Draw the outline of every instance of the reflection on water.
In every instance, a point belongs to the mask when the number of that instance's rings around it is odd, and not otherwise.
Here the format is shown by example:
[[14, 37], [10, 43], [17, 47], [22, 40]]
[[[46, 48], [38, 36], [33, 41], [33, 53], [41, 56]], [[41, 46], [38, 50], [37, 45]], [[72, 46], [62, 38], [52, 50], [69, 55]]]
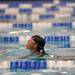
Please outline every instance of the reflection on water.
[[[71, 65], [72, 63], [69, 65], [66, 64], [66, 63], [68, 63], [68, 61], [62, 61], [62, 66], [61, 66], [61, 63], [60, 64], [56, 64], [54, 65], [54, 64], [56, 60], [49, 60], [47, 62], [48, 69], [42, 69], [42, 70], [14, 70], [12, 71], [8, 68], [9, 67], [9, 61], [2, 61], [2, 62], [0, 62], [0, 75], [75, 75], [75, 68], [73, 68]], [[59, 63], [60, 62], [60, 60], [56, 62]], [[69, 68], [68, 66], [70, 66]], [[53, 62], [51, 63], [51, 62]], [[70, 60], [69, 60], [70, 61]], [[65, 64], [64, 63], [65, 63]], [[67, 65], [67, 66], [66, 65]]]
[[[48, 69], [44, 69], [44, 70], [29, 70], [29, 71], [25, 70], [24, 71], [14, 71], [12, 72], [10, 71], [9, 67], [10, 67], [10, 64], [9, 64], [12, 59], [15, 60], [15, 58], [12, 58], [12, 56], [15, 54], [16, 54], [16, 52], [19, 52], [14, 50], [14, 51], [7, 51], [9, 53], [3, 52], [0, 54], [0, 75], [75, 75], [75, 61], [74, 60], [58, 60], [56, 59], [56, 60], [46, 60], [47, 63], [47, 67]], [[24, 54], [23, 51], [19, 53], [17, 53], [17, 55], [21, 55]], [[7, 54], [9, 54], [8, 56]], [[13, 54], [13, 55], [10, 54]], [[12, 52], [14, 52], [12, 53]], [[15, 52], [14, 51], [15, 51]], [[20, 54], [21, 53], [21, 54]], [[10, 59], [10, 60], [9, 60]], [[24, 60], [24, 59], [23, 60]]]
[[10, 72], [10, 70], [0, 70], [0, 75], [75, 75], [75, 72], [73, 71], [66, 71], [68, 70], [64, 71], [57, 70], [53, 70], [47, 69], [49, 70], [36, 70], [27, 72], [23, 71], [25, 72]]

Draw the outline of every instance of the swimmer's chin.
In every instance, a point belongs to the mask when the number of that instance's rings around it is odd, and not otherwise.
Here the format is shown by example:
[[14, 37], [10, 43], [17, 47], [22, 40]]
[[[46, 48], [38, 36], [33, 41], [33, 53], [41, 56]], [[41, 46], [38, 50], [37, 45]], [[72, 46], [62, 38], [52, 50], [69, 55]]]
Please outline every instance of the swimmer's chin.
[[26, 46], [25, 46], [27, 50], [28, 48], [27, 44]]
[[26, 45], [26, 49], [31, 49], [27, 46], [29, 45]]

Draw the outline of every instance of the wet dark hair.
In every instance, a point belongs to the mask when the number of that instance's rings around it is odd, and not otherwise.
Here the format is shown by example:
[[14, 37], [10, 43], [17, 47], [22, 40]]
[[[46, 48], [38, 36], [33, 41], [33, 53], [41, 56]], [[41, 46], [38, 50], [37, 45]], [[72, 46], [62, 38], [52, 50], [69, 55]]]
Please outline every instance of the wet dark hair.
[[37, 45], [37, 49], [40, 53], [42, 51], [43, 54], [45, 54], [44, 45], [45, 47], [45, 39], [42, 37], [38, 35], [34, 35], [33, 37], [32, 35], [32, 39], [36, 42], [38, 46]]

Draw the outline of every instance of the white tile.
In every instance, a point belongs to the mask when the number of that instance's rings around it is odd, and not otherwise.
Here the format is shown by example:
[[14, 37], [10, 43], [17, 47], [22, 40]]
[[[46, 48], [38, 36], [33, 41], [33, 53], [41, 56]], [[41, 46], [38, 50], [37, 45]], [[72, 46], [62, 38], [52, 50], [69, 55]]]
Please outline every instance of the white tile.
[[25, 42], [25, 37], [21, 36], [19, 38], [20, 44], [24, 44]]
[[20, 3], [19, 8], [32, 8], [32, 5], [30, 4], [21, 4]]
[[53, 4], [54, 3], [55, 4], [59, 4], [61, 2], [58, 0], [54, 0]]
[[75, 3], [67, 3], [66, 6], [71, 7], [75, 7]]
[[72, 28], [75, 29], [75, 22], [72, 22]]
[[0, 23], [0, 29], [11, 29], [12, 27], [12, 23]]
[[47, 29], [52, 27], [52, 24], [47, 22], [34, 22], [33, 25], [33, 30], [38, 30]]
[[19, 13], [19, 9], [17, 8], [7, 8], [6, 10], [6, 14], [13, 14], [11, 15], [15, 14], [18, 14]]
[[55, 17], [56, 18], [62, 18], [71, 17], [71, 14], [63, 14], [65, 13], [61, 14], [63, 13], [58, 14], [60, 13], [57, 14], [56, 12]]
[[0, 29], [4, 28], [3, 27], [2, 23], [0, 23]]
[[43, 7], [48, 8], [54, 6], [54, 4], [50, 3], [45, 3], [44, 2]]
[[6, 29], [7, 27], [7, 23], [0, 23], [0, 29]]
[[32, 24], [33, 26], [33, 30], [34, 30], [38, 29], [39, 31], [39, 27], [37, 22], [33, 22]]
[[50, 28], [51, 27], [51, 23], [45, 22], [39, 22], [38, 24], [39, 28], [44, 29]]
[[1, 4], [0, 2], [0, 9], [4, 9], [8, 8], [8, 4]]
[[23, 21], [27, 21], [29, 17], [29, 16], [26, 15], [28, 14], [23, 14], [22, 13], [21, 18]]
[[17, 21], [21, 20], [21, 15], [19, 14], [15, 15], [17, 16], [17, 20], [16, 18]]
[[29, 74], [32, 75], [43, 75], [39, 73], [32, 73], [34, 74]]
[[12, 29], [13, 28], [13, 24], [11, 23], [7, 23], [8, 27], [8, 29]]
[[75, 43], [75, 36], [73, 35], [71, 36], [70, 37], [70, 41], [74, 41]]
[[32, 10], [32, 14], [33, 13], [39, 14], [46, 13], [46, 8], [40, 7], [36, 7], [38, 8], [33, 8]]
[[52, 23], [48, 23], [48, 28], [52, 28]]
[[70, 37], [70, 44], [71, 42], [70, 46], [75, 48], [75, 36], [73, 35], [71, 36]]
[[51, 60], [48, 60], [47, 63], [48, 68], [50, 69], [56, 66], [56, 65], [55, 61]]
[[39, 15], [37, 14], [31, 14], [30, 16], [30, 20], [33, 21], [38, 21], [39, 19]]
[[59, 11], [72, 11], [74, 9], [71, 7], [67, 7], [63, 6], [61, 7], [62, 6], [58, 7], [59, 9]]
[[29, 17], [27, 14], [17, 14], [17, 19], [15, 20], [20, 21], [24, 22], [22, 21], [28, 21]]
[[0, 62], [0, 68], [5, 69], [9, 68], [10, 66], [9, 67], [9, 62], [7, 61], [2, 61], [4, 62]]

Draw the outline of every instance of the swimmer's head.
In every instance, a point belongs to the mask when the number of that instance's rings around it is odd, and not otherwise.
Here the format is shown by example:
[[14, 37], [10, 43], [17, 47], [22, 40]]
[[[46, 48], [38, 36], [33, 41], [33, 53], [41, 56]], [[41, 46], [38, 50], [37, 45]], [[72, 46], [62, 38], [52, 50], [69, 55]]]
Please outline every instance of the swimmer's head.
[[44, 48], [45, 44], [45, 42], [44, 38], [38, 35], [35, 35], [31, 37], [28, 41], [26, 47], [28, 49], [33, 50], [44, 53], [45, 54]]

